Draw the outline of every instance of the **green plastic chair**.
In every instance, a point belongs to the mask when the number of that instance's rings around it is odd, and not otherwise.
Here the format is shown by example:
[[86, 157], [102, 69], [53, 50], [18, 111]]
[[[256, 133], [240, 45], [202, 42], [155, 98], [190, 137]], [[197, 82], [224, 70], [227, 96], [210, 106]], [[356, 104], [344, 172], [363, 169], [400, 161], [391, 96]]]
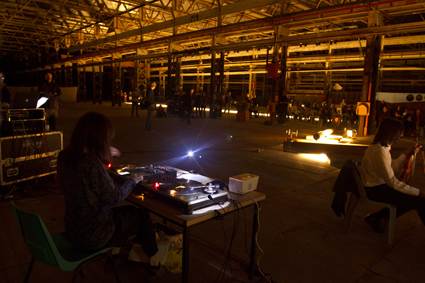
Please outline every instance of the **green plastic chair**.
[[65, 271], [70, 271], [75, 270], [72, 282], [76, 282], [79, 273], [84, 265], [92, 262], [102, 257], [108, 257], [111, 261], [115, 277], [118, 283], [120, 281], [114, 265], [111, 255], [106, 252], [112, 248], [107, 248], [95, 251], [85, 251], [76, 248], [66, 240], [65, 233], [61, 233], [51, 236], [43, 221], [39, 215], [25, 211], [20, 208], [12, 201], [11, 202], [25, 242], [29, 250], [33, 256], [25, 278], [24, 283], [28, 282], [32, 268], [34, 264], [35, 260], [37, 260], [51, 266], [58, 267]]

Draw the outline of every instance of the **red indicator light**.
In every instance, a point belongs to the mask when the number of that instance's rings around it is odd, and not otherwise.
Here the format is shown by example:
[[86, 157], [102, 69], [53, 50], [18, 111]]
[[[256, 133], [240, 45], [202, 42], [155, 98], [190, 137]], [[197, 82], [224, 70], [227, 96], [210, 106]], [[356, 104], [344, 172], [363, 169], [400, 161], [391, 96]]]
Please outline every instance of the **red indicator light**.
[[154, 185], [155, 189], [156, 189], [161, 185], [157, 182], [156, 181]]
[[112, 164], [110, 163], [107, 164], [107, 169], [111, 168]]

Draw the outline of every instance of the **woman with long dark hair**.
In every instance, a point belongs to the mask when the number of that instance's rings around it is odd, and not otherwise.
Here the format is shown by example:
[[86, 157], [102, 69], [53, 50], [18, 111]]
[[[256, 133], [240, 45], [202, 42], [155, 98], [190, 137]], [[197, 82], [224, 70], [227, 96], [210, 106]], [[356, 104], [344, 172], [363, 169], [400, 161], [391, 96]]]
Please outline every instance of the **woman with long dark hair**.
[[93, 250], [109, 247], [122, 246], [130, 236], [134, 235], [150, 259], [149, 275], [156, 276], [160, 269], [160, 265], [157, 254], [158, 250], [154, 227], [149, 214], [145, 209], [129, 205], [116, 207], [127, 197], [137, 183], [143, 180], [143, 176], [133, 176], [127, 180], [119, 187], [115, 186], [107, 171], [107, 167], [111, 160], [113, 155], [119, 155], [119, 151], [110, 146], [114, 133], [110, 120], [103, 115], [95, 112], [91, 112], [84, 115], [79, 119], [73, 132], [69, 146], [60, 153], [58, 159], [58, 180], [64, 194], [66, 211], [65, 216], [65, 223], [66, 231], [70, 241], [77, 247], [82, 249]]
[[[425, 193], [397, 179], [394, 173], [402, 169], [407, 156], [414, 152], [418, 152], [420, 148], [418, 145], [408, 149], [396, 159], [392, 159], [390, 151], [393, 144], [398, 142], [403, 135], [403, 125], [400, 121], [393, 119], [384, 119], [379, 126], [372, 143], [365, 152], [361, 167], [361, 177], [368, 198], [374, 201], [389, 203], [397, 206], [397, 217], [398, 217], [411, 210], [415, 209], [425, 225]], [[389, 215], [389, 210], [385, 208], [375, 213], [368, 215], [365, 219], [368, 224], [378, 233], [384, 233], [385, 229], [383, 226], [383, 219], [388, 219]]]

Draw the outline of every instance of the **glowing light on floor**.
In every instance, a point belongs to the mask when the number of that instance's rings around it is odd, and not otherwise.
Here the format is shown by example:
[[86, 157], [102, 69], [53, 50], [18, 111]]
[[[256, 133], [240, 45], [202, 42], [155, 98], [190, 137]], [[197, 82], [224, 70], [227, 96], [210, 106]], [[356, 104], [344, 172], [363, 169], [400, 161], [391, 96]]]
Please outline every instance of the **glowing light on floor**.
[[326, 163], [330, 164], [330, 160], [326, 154], [300, 154], [302, 157], [311, 160]]

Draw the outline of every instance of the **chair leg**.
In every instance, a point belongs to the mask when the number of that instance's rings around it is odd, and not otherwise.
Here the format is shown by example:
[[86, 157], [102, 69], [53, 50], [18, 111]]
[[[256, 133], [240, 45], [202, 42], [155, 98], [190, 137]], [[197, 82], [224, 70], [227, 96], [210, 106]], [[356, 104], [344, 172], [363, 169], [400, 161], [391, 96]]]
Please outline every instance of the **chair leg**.
[[120, 280], [115, 266], [113, 257], [110, 255], [108, 255], [106, 260], [108, 261], [106, 261], [107, 263], [110, 262], [112, 266], [112, 267], [117, 283], [120, 283]]
[[30, 275], [31, 272], [35, 261], [35, 257], [33, 256], [32, 258], [26, 274], [24, 281], [24, 283], [27, 283], [29, 279]]
[[393, 243], [395, 229], [396, 213], [397, 209], [396, 206], [392, 206], [390, 210], [389, 224], [388, 235], [388, 245], [392, 245]]
[[346, 228], [345, 234], [346, 233], [347, 235], [350, 229], [350, 228], [354, 213], [355, 207], [357, 206], [358, 202], [359, 199], [354, 195], [356, 194], [352, 193], [351, 194], [345, 217], [343, 223]]
[[99, 259], [100, 258], [105, 256], [104, 254], [100, 254], [80, 264], [75, 270], [74, 275], [72, 281], [72, 283], [75, 283], [78, 277], [78, 273], [79, 275], [80, 271], [83, 278], [84, 276], [83, 272], [82, 267]]
[[106, 257], [106, 260], [110, 259], [114, 273], [116, 279], [118, 283], [120, 283], [119, 277], [114, 264], [113, 263], [113, 259], [111, 255], [107, 254], [101, 254], [97, 256], [92, 258], [91, 259], [80, 264], [75, 271], [72, 281], [72, 283], [75, 283], [78, 277], [78, 275], [81, 271], [81, 273], [84, 278], [82, 271], [82, 267], [87, 264], [90, 263], [91, 263], [101, 258], [102, 257]]
[[81, 272], [82, 279], [84, 276], [82, 269], [82, 266], [79, 266], [76, 271], [75, 271], [72, 279], [72, 283], [75, 283], [77, 281], [78, 275]]

